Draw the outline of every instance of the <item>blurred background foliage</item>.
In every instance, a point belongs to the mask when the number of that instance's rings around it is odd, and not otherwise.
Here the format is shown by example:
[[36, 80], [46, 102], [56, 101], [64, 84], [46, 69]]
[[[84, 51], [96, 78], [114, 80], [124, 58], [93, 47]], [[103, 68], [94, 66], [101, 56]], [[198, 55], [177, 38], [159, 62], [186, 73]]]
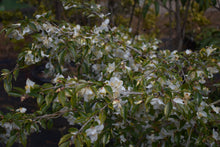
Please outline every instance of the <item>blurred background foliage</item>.
[[[168, 49], [172, 50], [176, 49], [180, 51], [189, 48], [193, 50], [196, 50], [209, 45], [214, 45], [215, 47], [219, 47], [219, 37], [220, 15], [216, 14], [219, 19], [215, 18], [218, 25], [210, 28], [212, 22], [205, 16], [205, 12], [210, 9], [220, 12], [220, 0], [145, 0], [73, 0], [1, 0], [0, 3], [0, 20], [2, 24], [7, 25], [18, 20], [22, 20], [26, 18], [32, 18], [36, 14], [41, 14], [49, 11], [52, 13], [53, 21], [58, 24], [64, 21], [86, 26], [93, 26], [101, 22], [93, 17], [91, 17], [86, 8], [96, 4], [103, 6], [100, 11], [106, 14], [110, 12], [109, 18], [112, 26], [119, 26], [132, 28], [132, 33], [136, 36], [140, 34], [144, 34], [149, 39], [157, 37], [162, 40], [160, 47], [162, 49]], [[61, 2], [76, 4], [81, 4], [81, 6], [76, 9], [71, 9], [65, 10]]]

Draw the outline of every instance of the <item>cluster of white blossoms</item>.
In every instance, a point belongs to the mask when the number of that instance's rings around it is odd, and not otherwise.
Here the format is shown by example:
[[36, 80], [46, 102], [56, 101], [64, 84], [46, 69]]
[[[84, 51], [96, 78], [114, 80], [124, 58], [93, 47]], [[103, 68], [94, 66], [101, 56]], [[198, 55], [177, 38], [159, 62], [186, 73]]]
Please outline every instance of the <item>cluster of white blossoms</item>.
[[102, 125], [99, 119], [97, 118], [94, 120], [99, 124], [95, 126], [90, 128], [85, 131], [87, 136], [90, 138], [92, 144], [93, 143], [98, 139], [98, 134], [100, 134], [104, 128], [104, 127], [103, 123]]
[[112, 78], [108, 81], [105, 81], [106, 84], [110, 86], [111, 86], [113, 93], [113, 99], [115, 99], [120, 98], [120, 94], [122, 94], [125, 90], [124, 86], [123, 85], [123, 81], [116, 77], [110, 77]]
[[[81, 129], [69, 135], [70, 138], [78, 139], [82, 142], [88, 142], [88, 139], [95, 144], [101, 145], [100, 142], [109, 138], [116, 140], [119, 146], [126, 146], [134, 144], [133, 140], [139, 141], [141, 146], [165, 145], [171, 143], [177, 146], [185, 145], [188, 140], [193, 143], [197, 143], [196, 135], [203, 139], [206, 144], [210, 143], [214, 140], [219, 140], [218, 129], [203, 134], [203, 130], [209, 130], [210, 126], [201, 125], [207, 123], [213, 123], [214, 119], [219, 118], [220, 110], [216, 104], [209, 105], [209, 95], [211, 90], [204, 84], [220, 70], [220, 61], [216, 56], [217, 52], [217, 48], [209, 47], [198, 52], [194, 52], [189, 49], [180, 53], [176, 51], [162, 50], [158, 50], [158, 40], [147, 41], [142, 37], [137, 35], [134, 40], [129, 33], [118, 28], [109, 26], [110, 20], [104, 15], [99, 15], [103, 21], [99, 26], [87, 27], [76, 24], [65, 23], [58, 26], [45, 19], [46, 14], [35, 16], [38, 19], [30, 22], [36, 26], [35, 30], [28, 24], [22, 27], [18, 24], [15, 30], [9, 36], [19, 39], [26, 38], [22, 35], [28, 35], [36, 32], [32, 46], [27, 48], [19, 59], [29, 65], [41, 62], [44, 58], [45, 68], [53, 78], [49, 84], [39, 85], [35, 86], [36, 83], [27, 78], [25, 89], [27, 95], [31, 95], [41, 102], [40, 109], [34, 116], [44, 114], [48, 116], [52, 113], [51, 116], [57, 115], [61, 116], [64, 108], [69, 111], [63, 115], [72, 127], [76, 124], [81, 125]], [[26, 115], [26, 108], [18, 108], [16, 115]], [[75, 8], [74, 5], [66, 4], [65, 9]], [[44, 112], [51, 106], [52, 106], [52, 112]], [[111, 135], [109, 135], [109, 128], [111, 128]], [[68, 140], [66, 135], [63, 140]], [[204, 140], [204, 136], [210, 139]], [[201, 134], [199, 129], [203, 129]], [[77, 70], [77, 75], [74, 71]]]

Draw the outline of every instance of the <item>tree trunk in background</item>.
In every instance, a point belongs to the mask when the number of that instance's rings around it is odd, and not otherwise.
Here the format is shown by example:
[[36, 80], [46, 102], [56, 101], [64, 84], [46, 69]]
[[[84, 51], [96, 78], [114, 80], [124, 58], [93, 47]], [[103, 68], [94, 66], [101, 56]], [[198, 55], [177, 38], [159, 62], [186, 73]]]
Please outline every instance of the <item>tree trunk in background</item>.
[[55, 0], [55, 11], [56, 19], [59, 20], [65, 19], [63, 12], [63, 6], [61, 1], [59, 0]]
[[181, 25], [180, 9], [180, 1], [178, 0], [176, 2], [176, 11], [175, 15], [176, 21], [176, 34], [177, 32], [176, 36], [176, 40], [177, 44], [176, 47], [178, 48], [175, 48], [179, 51], [180, 51], [182, 50], [183, 42], [182, 30]]

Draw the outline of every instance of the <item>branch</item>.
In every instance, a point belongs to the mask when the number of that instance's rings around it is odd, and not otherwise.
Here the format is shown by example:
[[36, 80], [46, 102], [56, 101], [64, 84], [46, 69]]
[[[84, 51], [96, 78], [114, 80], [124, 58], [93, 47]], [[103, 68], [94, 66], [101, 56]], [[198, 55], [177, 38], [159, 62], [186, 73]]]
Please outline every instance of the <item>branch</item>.
[[175, 13], [174, 9], [173, 11], [172, 8], [168, 8], [166, 5], [162, 5], [164, 4], [160, 1], [157, 2], [159, 2], [159, 6], [160, 5], [164, 8], [169, 12]]
[[129, 46], [126, 46], [127, 48], [133, 50], [139, 54], [142, 55], [142, 52], [133, 47]]
[[62, 109], [52, 114], [47, 114], [40, 116], [35, 117], [33, 120], [34, 121], [38, 121], [42, 119], [46, 119], [57, 118], [63, 115], [64, 113], [72, 111], [71, 109], [64, 109], [66, 108]]

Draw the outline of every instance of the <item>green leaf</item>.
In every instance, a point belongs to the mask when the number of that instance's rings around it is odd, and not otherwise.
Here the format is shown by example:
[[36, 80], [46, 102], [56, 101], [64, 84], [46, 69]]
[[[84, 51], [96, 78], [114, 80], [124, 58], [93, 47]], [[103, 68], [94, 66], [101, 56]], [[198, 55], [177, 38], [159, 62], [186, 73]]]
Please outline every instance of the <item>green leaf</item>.
[[66, 92], [62, 91], [58, 93], [58, 98], [59, 102], [63, 105], [61, 106], [65, 106], [66, 98], [65, 93]]
[[52, 102], [53, 98], [54, 95], [49, 93], [50, 94], [46, 95], [45, 100], [47, 105], [48, 105]]
[[99, 119], [101, 122], [102, 125], [105, 121], [106, 119], [106, 114], [104, 110], [102, 110], [99, 114]]
[[76, 92], [80, 91], [81, 89], [87, 87], [89, 85], [87, 84], [80, 84], [76, 86]]
[[20, 140], [23, 146], [26, 147], [27, 145], [27, 136], [23, 133], [21, 133], [20, 138]]
[[15, 81], [16, 81], [19, 73], [19, 69], [16, 69], [16, 71], [15, 69], [13, 73], [14, 77]]
[[50, 129], [53, 127], [53, 120], [51, 119], [50, 118], [47, 122], [47, 128]]
[[4, 88], [6, 92], [7, 92], [11, 91], [12, 87], [12, 85], [11, 81], [7, 80], [9, 79], [4, 79]]
[[16, 141], [16, 137], [18, 136], [14, 135], [10, 137], [7, 142], [6, 147], [11, 147], [14, 143]]
[[172, 102], [170, 101], [165, 105], [164, 112], [166, 118], [170, 115], [172, 108]]
[[11, 72], [7, 69], [3, 69], [1, 70], [2, 74], [0, 75], [4, 76], [9, 74]]
[[62, 66], [64, 64], [66, 53], [67, 53], [66, 50], [63, 50], [58, 56], [58, 61]]
[[75, 139], [75, 143], [74, 141], [75, 145], [75, 147], [83, 147], [83, 145], [81, 141], [81, 139], [78, 135]]
[[150, 4], [148, 3], [144, 5], [142, 13], [143, 17], [144, 18], [145, 18], [150, 6]]
[[63, 136], [60, 140], [58, 144], [59, 146], [64, 143], [68, 141], [73, 135], [71, 134], [67, 134]]
[[113, 91], [111, 87], [107, 85], [105, 86], [104, 87], [108, 94], [109, 93], [112, 97], [113, 95]]
[[75, 62], [76, 56], [76, 52], [74, 46], [70, 45], [69, 46], [69, 50], [73, 56]]
[[159, 7], [159, 2], [156, 0], [154, 3], [155, 7], [155, 12], [157, 16], [159, 13], [160, 5]]
[[97, 96], [97, 91], [96, 87], [92, 86], [90, 86], [91, 89], [96, 96]]
[[37, 28], [35, 24], [31, 22], [29, 22], [30, 28], [34, 29], [32, 30], [37, 30]]
[[22, 94], [10, 91], [11, 92], [8, 92], [9, 97], [10, 96], [17, 97], [21, 97], [22, 95]]
[[216, 4], [216, 0], [211, 0], [213, 6], [217, 5]]
[[110, 139], [110, 134], [108, 133], [106, 134], [104, 134], [102, 138], [102, 142], [104, 145], [109, 143]]
[[70, 141], [66, 141], [68, 142], [65, 142], [58, 146], [61, 147], [69, 147], [70, 145]]
[[202, 96], [199, 92], [195, 92], [194, 94], [194, 98], [198, 104], [200, 104], [202, 100]]

